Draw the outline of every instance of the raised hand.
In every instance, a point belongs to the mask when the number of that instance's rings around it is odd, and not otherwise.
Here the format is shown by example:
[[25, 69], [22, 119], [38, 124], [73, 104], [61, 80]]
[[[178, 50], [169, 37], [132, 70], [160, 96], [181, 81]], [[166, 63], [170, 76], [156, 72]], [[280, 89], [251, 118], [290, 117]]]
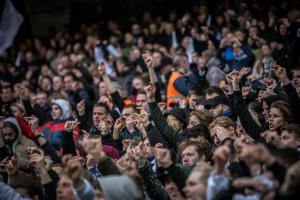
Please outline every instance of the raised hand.
[[73, 131], [80, 123], [77, 119], [73, 121], [66, 121], [64, 127], [64, 131], [69, 132], [69, 133], [73, 132]]
[[227, 163], [229, 159], [230, 151], [229, 147], [226, 145], [222, 145], [216, 149], [214, 153], [215, 167], [217, 173], [219, 174], [223, 172], [226, 164]]
[[139, 145], [135, 147], [133, 151], [133, 155], [136, 161], [139, 168], [144, 167], [146, 165], [147, 161], [146, 155], [145, 151], [146, 153], [145, 147], [143, 142], [142, 141], [138, 144]]
[[152, 83], [151, 83], [143, 89], [145, 90], [148, 100], [148, 102], [154, 102], [155, 100], [155, 96], [156, 88], [154, 84]]
[[230, 137], [230, 134], [228, 130], [223, 127], [219, 126], [215, 126], [212, 130], [212, 133], [213, 131], [220, 141], [221, 144], [225, 139]]
[[38, 122], [39, 122], [37, 117], [36, 117], [32, 115], [32, 116], [28, 118], [28, 121], [29, 125], [34, 133], [36, 133], [38, 129]]
[[138, 115], [137, 116], [139, 120], [145, 124], [149, 123], [148, 113], [141, 107], [137, 107], [138, 110], [140, 111]]
[[234, 92], [235, 91], [239, 91], [240, 89], [239, 85], [241, 77], [240, 72], [238, 71], [233, 71], [229, 73], [227, 77], [230, 79], [233, 87]]
[[140, 119], [138, 114], [136, 113], [135, 112], [132, 116], [132, 120], [135, 126], [138, 130], [142, 132], [145, 131], [145, 125], [141, 119]]
[[97, 163], [104, 159], [106, 155], [103, 150], [101, 139], [102, 138], [93, 138], [83, 137], [83, 140], [81, 141], [80, 142], [86, 153], [87, 153], [93, 156], [95, 159]]
[[33, 166], [34, 166], [35, 171], [38, 173], [40, 173], [41, 170], [45, 169], [46, 166], [45, 155], [43, 151], [43, 150], [36, 148], [32, 149], [31, 150], [31, 151], [29, 155], [29, 163]]
[[142, 57], [148, 68], [152, 68], [153, 66], [153, 58], [150, 52], [148, 51], [147, 51], [143, 53], [142, 56]]
[[251, 68], [249, 67], [244, 67], [240, 70], [240, 74], [241, 78], [246, 76], [251, 72]]
[[143, 142], [141, 140], [138, 145], [134, 147], [133, 148], [131, 152], [132, 152], [132, 156], [136, 159], [135, 160], [141, 159], [139, 158], [144, 158], [145, 156], [145, 147]]
[[226, 80], [229, 86], [233, 85], [232, 84], [232, 77], [231, 73], [227, 73], [229, 74], [226, 74]]
[[159, 102], [158, 105], [162, 113], [166, 108], [166, 106], [167, 106], [165, 102]]
[[274, 64], [271, 65], [272, 70], [274, 70], [275, 74], [278, 76], [281, 81], [282, 84], [285, 85], [289, 84], [289, 80], [286, 69], [278, 65]]
[[98, 125], [98, 128], [101, 132], [101, 134], [108, 134], [113, 125], [112, 121], [108, 119], [104, 119], [106, 120], [101, 120]]
[[[248, 167], [250, 167], [255, 164], [262, 162], [263, 162], [262, 158], [266, 159], [264, 157], [260, 157], [262, 156], [260, 155], [264, 153], [260, 147], [258, 149], [258, 146], [253, 144], [247, 144], [249, 145], [244, 145], [242, 149], [241, 150], [239, 157], [242, 160], [246, 163]], [[270, 153], [269, 155], [271, 155]]]
[[173, 162], [172, 162], [170, 150], [166, 149], [162, 149], [156, 148], [155, 151], [155, 156], [157, 160], [157, 163], [159, 167], [167, 168], [171, 166]]
[[120, 131], [125, 127], [126, 123], [126, 119], [123, 117], [119, 117], [116, 121], [114, 125], [114, 130]]

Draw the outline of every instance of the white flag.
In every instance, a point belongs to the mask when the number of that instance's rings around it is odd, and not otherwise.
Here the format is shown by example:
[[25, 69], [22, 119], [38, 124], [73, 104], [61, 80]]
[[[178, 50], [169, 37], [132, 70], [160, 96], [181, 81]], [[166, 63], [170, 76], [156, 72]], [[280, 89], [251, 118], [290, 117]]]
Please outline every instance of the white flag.
[[14, 38], [18, 31], [23, 21], [23, 16], [15, 9], [13, 4], [12, 4], [11, 0], [5, 0], [5, 3], [1, 18], [0, 25], [0, 55], [2, 55], [6, 49], [12, 45]]

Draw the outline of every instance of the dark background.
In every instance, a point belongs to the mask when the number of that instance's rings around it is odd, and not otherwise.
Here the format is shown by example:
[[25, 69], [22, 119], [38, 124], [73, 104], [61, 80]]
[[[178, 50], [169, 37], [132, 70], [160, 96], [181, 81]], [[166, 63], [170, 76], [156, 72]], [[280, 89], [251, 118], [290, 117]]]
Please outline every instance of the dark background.
[[[71, 30], [76, 28], [83, 23], [90, 23], [95, 22], [100, 24], [105, 22], [109, 19], [112, 19], [120, 23], [123, 29], [129, 28], [132, 23], [142, 18], [143, 14], [147, 11], [149, 11], [155, 16], [159, 16], [163, 18], [167, 18], [169, 11], [174, 11], [179, 15], [184, 12], [193, 10], [193, 5], [200, 2], [196, 0], [12, 0], [16, 8], [24, 17], [24, 22], [18, 35], [18, 37], [27, 37], [31, 35], [45, 37], [50, 27], [57, 30]], [[235, 7], [241, 2], [245, 2], [250, 6], [260, 6], [261, 12], [256, 15], [263, 15], [267, 13], [266, 8], [270, 5], [276, 6], [281, 4], [284, 0], [204, 0], [207, 4], [211, 14], [215, 14], [223, 11], [219, 9], [221, 3], [227, 5], [229, 7]], [[299, 6], [299, 0], [288, 0], [290, 6]], [[0, 10], [3, 6], [5, 0], [0, 0]]]

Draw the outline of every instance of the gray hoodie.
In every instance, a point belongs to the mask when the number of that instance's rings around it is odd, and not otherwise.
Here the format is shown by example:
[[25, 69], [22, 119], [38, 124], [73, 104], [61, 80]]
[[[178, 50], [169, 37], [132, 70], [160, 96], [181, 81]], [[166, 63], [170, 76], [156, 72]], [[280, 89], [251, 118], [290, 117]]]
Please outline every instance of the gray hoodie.
[[132, 179], [127, 176], [123, 176], [109, 175], [111, 176], [107, 176], [99, 178], [98, 181], [101, 187], [101, 189], [103, 193], [106, 200], [121, 200], [119, 199], [126, 200], [137, 200], [141, 199], [141, 195], [139, 190], [138, 188]]
[[8, 122], [12, 124], [16, 127], [17, 131], [17, 135], [16, 138], [11, 146], [7, 145], [6, 146], [7, 149], [12, 153], [17, 155], [19, 166], [19, 168], [26, 171], [29, 170], [29, 161], [26, 154], [25, 149], [29, 147], [36, 147], [35, 143], [31, 140], [22, 135], [22, 132], [20, 127], [16, 119], [12, 117], [9, 117], [5, 119], [4, 122]]
[[22, 135], [22, 132], [18, 122], [17, 122], [16, 118], [10, 117], [9, 117], [7, 118], [2, 122], [7, 122], [11, 123], [16, 127], [18, 131], [16, 139], [13, 143], [12, 147], [10, 148], [12, 148], [12, 152], [15, 153], [16, 149], [15, 150], [16, 146], [21, 139]]

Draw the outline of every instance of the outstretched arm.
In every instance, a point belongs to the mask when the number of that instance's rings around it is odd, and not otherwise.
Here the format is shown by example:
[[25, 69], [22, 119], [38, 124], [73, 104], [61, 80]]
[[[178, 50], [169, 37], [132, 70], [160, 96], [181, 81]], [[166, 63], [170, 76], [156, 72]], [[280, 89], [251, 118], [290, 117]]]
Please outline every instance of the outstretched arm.
[[107, 74], [105, 72], [105, 67], [103, 62], [101, 63], [100, 63], [98, 67], [98, 71], [104, 82], [109, 92], [110, 93], [113, 100], [113, 101], [119, 109], [121, 112], [124, 107], [125, 105], [124, 103], [121, 99], [121, 98], [118, 92], [114, 86], [114, 85]]
[[170, 147], [173, 147], [174, 149], [178, 149], [177, 148], [176, 136], [173, 130], [168, 124], [166, 119], [163, 115], [160, 109], [155, 100], [155, 87], [152, 83], [145, 88], [145, 89], [147, 96], [150, 109], [150, 112], [152, 116], [152, 118], [157, 128], [162, 135], [165, 140], [169, 143]]

